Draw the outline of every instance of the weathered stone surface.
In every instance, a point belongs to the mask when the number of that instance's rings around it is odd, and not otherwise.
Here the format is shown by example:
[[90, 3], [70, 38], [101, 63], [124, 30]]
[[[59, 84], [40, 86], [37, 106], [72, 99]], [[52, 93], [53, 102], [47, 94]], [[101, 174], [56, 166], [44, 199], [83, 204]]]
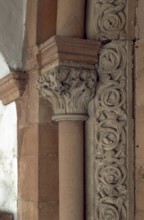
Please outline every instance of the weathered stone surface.
[[97, 63], [97, 57], [99, 50], [100, 46], [100, 42], [76, 38], [58, 36], [54, 36], [47, 40], [47, 41], [40, 45], [39, 50], [38, 61], [41, 68], [42, 68], [41, 71], [45, 71], [46, 69], [50, 69], [58, 65], [62, 62], [73, 62], [89, 64], [93, 64]]
[[60, 0], [58, 1], [57, 14], [57, 35], [73, 37], [82, 38], [84, 37], [84, 23], [85, 5], [85, 0], [72, 0], [74, 1], [68, 0]]
[[19, 158], [19, 168], [18, 172], [19, 180], [19, 187], [18, 192], [19, 190], [19, 196], [18, 194], [19, 199], [31, 202], [38, 202], [38, 182], [39, 178], [38, 171], [38, 157], [34, 156], [26, 156]]
[[39, 214], [38, 203], [36, 202], [26, 201], [28, 200], [24, 201], [26, 200], [18, 200], [18, 219], [21, 220], [30, 220], [34, 219], [35, 220], [39, 220]]
[[[98, 72], [99, 82], [97, 87], [92, 116], [94, 118], [95, 116], [94, 129], [95, 133], [93, 138], [93, 142], [90, 150], [88, 144], [87, 149], [88, 160], [87, 171], [87, 199], [88, 197], [87, 206], [87, 219], [120, 219], [129, 220], [134, 219], [134, 180], [133, 171], [134, 167], [133, 144], [133, 119], [131, 105], [132, 105], [131, 100], [132, 86], [131, 82], [132, 76], [132, 42], [120, 41], [113, 41], [102, 47], [99, 57], [99, 62], [97, 72]], [[93, 173], [93, 177], [90, 177], [90, 172]], [[93, 169], [93, 172], [88, 169]], [[91, 182], [88, 178], [92, 179]]]
[[60, 66], [54, 68], [50, 70], [44, 74], [39, 78], [38, 84], [38, 88], [40, 92], [41, 95], [52, 103], [53, 109], [55, 114], [54, 118], [60, 115], [86, 115], [89, 102], [90, 102], [95, 95], [96, 88], [97, 82], [97, 76], [95, 68], [91, 69], [81, 66], [77, 67], [73, 67], [64, 65], [60, 65]]
[[90, 0], [88, 1], [87, 10], [87, 31], [86, 29], [88, 39], [109, 40], [121, 40], [128, 39], [132, 40], [135, 36], [134, 31], [135, 7], [135, 1], [133, 0], [125, 1], [127, 0], [114, 0], [110, 1], [106, 0], [107, 1], [97, 0]]
[[0, 100], [2, 100], [3, 104], [6, 105], [16, 100], [23, 94], [25, 86], [26, 80], [26, 74], [20, 73], [11, 73], [1, 79], [0, 80]]
[[37, 27], [37, 43], [38, 45], [44, 42], [52, 36], [56, 35], [56, 28], [57, 10], [57, 0], [40, 0], [42, 1], [38, 1], [38, 9], [37, 16], [38, 14]]
[[59, 124], [59, 202], [59, 213], [60, 211], [59, 218], [61, 220], [67, 220], [67, 219], [71, 220], [75, 219], [76, 220], [83, 220], [84, 218], [84, 123], [81, 121], [71, 121], [67, 120], [69, 121], [60, 121]]
[[45, 151], [45, 156], [39, 158], [39, 185], [38, 190], [39, 198], [39, 202], [54, 203], [58, 203], [59, 187], [59, 174], [58, 169], [59, 171], [58, 160], [59, 162], [58, 155], [56, 154], [47, 154]]
[[[136, 42], [136, 79], [135, 86], [136, 84], [135, 97], [135, 105], [136, 103], [135, 110], [135, 114], [136, 118], [135, 123], [135, 142], [136, 146], [135, 155], [135, 163], [136, 167], [135, 171], [136, 179], [135, 177], [136, 183], [136, 189], [135, 193], [136, 197], [135, 196], [136, 214], [136, 220], [139, 220], [144, 219], [144, 199], [143, 201], [144, 195], [143, 185], [144, 183], [144, 158], [143, 160], [144, 150], [143, 146], [144, 140], [144, 91], [144, 64], [143, 60], [144, 56], [144, 39], [141, 39]], [[140, 1], [139, 4], [141, 4]]]
[[144, 5], [144, 1], [143, 0], [139, 0], [137, 4], [138, 4], [137, 7], [137, 27], [138, 31], [137, 29], [137, 35], [138, 39], [140, 39], [144, 38], [144, 21], [143, 23], [144, 16], [143, 11]]
[[41, 203], [43, 202], [39, 203], [39, 219], [42, 220], [40, 219], [45, 220], [51, 219], [54, 220], [59, 220], [59, 204], [57, 203], [52, 203], [54, 204], [50, 203], [43, 203], [45, 202]]

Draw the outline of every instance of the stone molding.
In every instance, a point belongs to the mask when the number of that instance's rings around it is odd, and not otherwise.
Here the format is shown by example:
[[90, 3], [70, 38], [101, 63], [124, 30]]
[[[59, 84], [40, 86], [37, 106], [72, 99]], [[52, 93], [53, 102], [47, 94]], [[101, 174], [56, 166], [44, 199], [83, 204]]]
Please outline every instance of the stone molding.
[[17, 100], [23, 94], [26, 82], [26, 73], [18, 72], [11, 72], [11, 73], [7, 75], [1, 79], [0, 80], [0, 100], [2, 100], [3, 104], [6, 105], [12, 102]]
[[132, 55], [133, 43], [125, 41], [114, 41], [102, 47], [99, 57], [99, 63], [97, 69], [99, 81], [96, 91], [96, 96], [94, 101], [95, 109], [95, 135], [93, 147], [94, 147], [93, 158], [93, 179], [94, 183], [92, 191], [93, 198], [91, 198], [92, 203], [90, 202], [89, 206], [93, 207], [94, 213], [88, 214], [88, 220], [89, 216], [93, 215], [93, 219], [117, 219], [130, 220], [134, 219], [134, 191], [133, 166], [134, 162], [133, 147], [133, 121], [131, 101], [132, 99]]
[[95, 93], [97, 82], [97, 76], [96, 71], [93, 67], [93, 69], [84, 67], [84, 69], [81, 64], [79, 67], [72, 67], [72, 65], [67, 66], [63, 64], [56, 67], [50, 70], [44, 74], [39, 78], [38, 84], [38, 88], [42, 96], [50, 101], [52, 104], [55, 116], [54, 115], [53, 120], [84, 120], [86, 119], [88, 104], [92, 99], [95, 95]]
[[40, 45], [39, 50], [38, 60], [40, 69], [50, 69], [54, 67], [59, 65], [62, 62], [76, 62], [84, 64], [89, 64], [89, 65], [98, 63], [97, 62], [97, 57], [99, 50], [100, 46], [100, 42], [90, 40], [86, 40], [77, 38], [64, 37], [60, 36], [54, 36], [44, 43]]

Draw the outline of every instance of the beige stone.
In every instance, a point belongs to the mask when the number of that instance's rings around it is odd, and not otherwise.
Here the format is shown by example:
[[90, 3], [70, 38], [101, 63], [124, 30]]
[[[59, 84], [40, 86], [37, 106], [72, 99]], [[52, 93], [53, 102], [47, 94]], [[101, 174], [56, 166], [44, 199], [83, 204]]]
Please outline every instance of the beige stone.
[[51, 104], [43, 99], [44, 98], [40, 98], [39, 95], [37, 88], [38, 72], [38, 70], [34, 71], [33, 71], [28, 74], [28, 82], [26, 86], [25, 90], [22, 97], [19, 98], [16, 103], [17, 105], [18, 124], [19, 129], [20, 128], [27, 127], [28, 124], [31, 123], [36, 123], [40, 122], [43, 123], [47, 122], [51, 122], [51, 117], [53, 113]]
[[[135, 154], [135, 202], [136, 211], [135, 216], [135, 220], [140, 220], [144, 218], [144, 192], [143, 188], [144, 182], [144, 161], [143, 157], [144, 153], [144, 149], [143, 145], [144, 141], [144, 61], [143, 63], [144, 57], [144, 39], [143, 39], [136, 41], [136, 57], [135, 55], [136, 61], [136, 79], [135, 86], [136, 84], [135, 99], [135, 104], [136, 102], [135, 111], [135, 118], [136, 116], [135, 125], [135, 143], [136, 147]], [[138, 17], [138, 22], [140, 22], [139, 18], [142, 16], [142, 10], [139, 8], [140, 4], [142, 8], [142, 3], [140, 0], [138, 7], [139, 14]], [[140, 36], [144, 35], [143, 34], [142, 26], [140, 25], [144, 25], [141, 23], [138, 24], [141, 26], [140, 32]]]
[[140, 220], [144, 219], [144, 211], [138, 210], [137, 209], [136, 214], [135, 216], [136, 220]]
[[26, 13], [25, 34], [24, 38], [23, 55], [23, 60], [22, 65], [23, 70], [30, 70], [38, 68], [36, 55], [37, 55], [38, 52], [36, 44], [37, 38], [37, 34], [36, 30], [37, 26], [37, 20], [38, 4], [38, 0], [29, 0], [27, 3]]
[[135, 18], [135, 13], [136, 1], [134, 0], [122, 1], [123, 0], [115, 1], [109, 1], [89, 0], [87, 3], [87, 9], [86, 30], [86, 34], [88, 39], [97, 39], [102, 41], [105, 40], [133, 40], [135, 37], [135, 30], [134, 26]]
[[141, 78], [144, 74], [144, 61], [143, 63], [144, 57], [144, 39], [139, 39], [141, 40], [136, 41], [135, 46], [135, 61], [136, 67], [135, 65], [136, 69], [135, 74], [136, 79]]
[[[35, 219], [39, 220], [43, 215], [50, 219], [52, 215], [58, 216], [58, 208], [56, 208], [55, 213], [51, 211], [55, 209], [55, 206], [58, 207], [58, 158], [58, 128], [57, 124], [51, 121], [51, 117], [53, 113], [50, 103], [39, 97], [37, 88], [36, 87], [38, 76], [38, 70], [34, 70], [32, 66], [32, 71], [28, 73], [28, 82], [25, 89], [24, 93], [22, 97], [18, 99], [17, 103], [18, 121], [18, 154], [19, 156], [18, 161], [19, 167], [18, 171], [19, 175], [18, 182], [19, 187], [18, 214], [18, 219], [23, 220], [30, 220]], [[41, 212], [39, 208], [39, 202], [46, 202], [45, 206], [44, 211]], [[45, 212], [49, 205], [51, 206], [50, 211]]]
[[59, 191], [59, 187], [58, 168], [58, 155], [56, 154], [47, 154], [47, 152], [45, 152], [45, 156], [39, 158], [39, 169], [38, 174], [39, 180], [38, 178], [39, 183], [38, 190], [39, 198], [39, 202], [56, 203], [58, 204]]
[[[59, 155], [58, 166], [49, 159], [55, 155], [44, 156], [41, 165], [48, 168], [43, 168], [41, 174], [45, 173], [46, 169], [50, 180], [49, 184], [45, 178], [40, 179], [40, 187], [45, 185], [49, 186], [49, 189], [45, 190], [41, 187], [40, 194], [41, 201], [47, 201], [48, 197], [57, 202], [57, 184], [50, 185], [54, 180], [56, 181], [56, 176], [52, 173], [53, 169], [53, 166], [59, 167], [59, 219], [62, 220], [83, 220], [84, 216], [84, 132], [84, 126], [83, 121], [87, 120], [87, 111], [89, 103], [95, 95], [97, 80], [97, 74], [95, 66], [100, 45], [98, 42], [66, 37], [55, 36], [40, 46], [40, 53], [38, 57], [38, 61], [41, 68], [41, 75], [38, 81], [38, 88], [41, 96], [51, 103], [54, 111], [53, 121], [59, 122], [59, 126], [58, 130], [59, 134], [59, 140], [58, 144], [59, 150]], [[55, 189], [56, 193], [51, 194], [50, 191], [53, 191]], [[48, 166], [52, 168], [50, 172]], [[49, 165], [48, 160], [51, 161]]]
[[57, 23], [57, 28], [56, 33], [57, 35], [82, 38], [84, 37], [84, 22], [85, 4], [85, 0], [72, 0], [74, 1], [68, 0], [58, 0]]
[[87, 40], [60, 36], [54, 36], [48, 40], [44, 43], [40, 45], [40, 52], [38, 56], [38, 58], [39, 64], [42, 69], [42, 71], [49, 69], [58, 65], [62, 62], [73, 62], [88, 64], [96, 64], [97, 62], [97, 57], [100, 47], [100, 43], [96, 41]]
[[67, 121], [63, 122], [59, 122], [59, 191], [60, 209], [59, 207], [60, 213], [60, 220], [83, 220], [84, 218], [84, 137], [83, 130], [84, 132], [83, 122]]
[[0, 100], [2, 100], [3, 104], [6, 105], [12, 102], [17, 100], [20, 96], [21, 97], [24, 91], [25, 86], [26, 82], [26, 74], [16, 72], [14, 73], [15, 72], [11, 73], [1, 79], [0, 80]]
[[138, 2], [137, 11], [137, 22], [138, 34], [138, 38], [140, 38], [140, 39], [144, 37], [144, 21], [143, 23], [144, 15], [143, 11], [144, 5], [144, 1], [143, 0], [139, 0]]
[[51, 36], [56, 35], [56, 27], [57, 9], [57, 0], [42, 0], [38, 1], [38, 2], [37, 23], [37, 44], [40, 44], [44, 42], [51, 37]]
[[18, 189], [19, 195], [19, 199], [31, 202], [38, 202], [38, 183], [39, 179], [38, 172], [38, 157], [34, 156], [25, 156], [20, 158], [19, 159], [19, 167], [18, 172], [19, 180]]
[[136, 104], [137, 106], [141, 106], [144, 105], [144, 94], [143, 96], [144, 92], [143, 90], [144, 80], [144, 73], [141, 77], [136, 80]]
[[43, 202], [39, 203], [39, 219], [42, 220], [50, 220], [48, 219], [55, 220], [59, 220], [59, 207], [58, 203], [41, 203]]
[[32, 202], [25, 200], [27, 201], [20, 201], [19, 199], [18, 204], [18, 219], [21, 220], [39, 220], [39, 214], [38, 203], [36, 202]]
[[39, 124], [35, 123], [33, 124], [32, 124], [27, 127], [22, 128], [18, 130], [19, 134], [18, 139], [18, 144], [19, 148], [18, 151], [19, 158], [29, 156], [37, 156], [38, 158], [38, 151], [39, 153], [38, 147], [39, 141], [38, 143], [39, 139], [39, 131], [38, 133], [39, 128]]
[[58, 155], [58, 126], [57, 124], [53, 122], [54, 123], [47, 123], [39, 124], [38, 128], [39, 132], [38, 135], [40, 145], [39, 148], [39, 157], [42, 158], [46, 157], [47, 155], [51, 155], [53, 154]]

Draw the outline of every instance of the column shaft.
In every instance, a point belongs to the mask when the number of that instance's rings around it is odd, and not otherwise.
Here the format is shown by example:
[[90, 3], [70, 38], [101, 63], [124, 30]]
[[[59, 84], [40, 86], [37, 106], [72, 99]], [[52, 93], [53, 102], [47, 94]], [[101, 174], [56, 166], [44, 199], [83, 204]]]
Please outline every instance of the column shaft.
[[60, 206], [60, 220], [83, 220], [84, 218], [84, 174], [83, 176], [84, 170], [84, 133], [83, 135], [84, 127], [83, 129], [84, 124], [83, 122], [73, 121], [61, 121], [63, 122], [59, 122], [59, 190], [60, 196], [59, 194]]
[[58, 4], [57, 21], [57, 35], [73, 37], [83, 38], [84, 34], [84, 20], [85, 4], [85, 0], [58, 0]]

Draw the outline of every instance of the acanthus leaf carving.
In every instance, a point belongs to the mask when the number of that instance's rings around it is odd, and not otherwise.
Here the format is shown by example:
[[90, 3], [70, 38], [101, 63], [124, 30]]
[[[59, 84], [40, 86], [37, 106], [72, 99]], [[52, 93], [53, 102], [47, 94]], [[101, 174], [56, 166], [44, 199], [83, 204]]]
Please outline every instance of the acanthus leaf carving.
[[87, 114], [88, 103], [90, 102], [95, 95], [96, 86], [97, 82], [97, 77], [96, 70], [94, 69], [88, 69], [81, 67], [73, 67], [61, 65], [56, 67], [55, 67], [44, 74], [39, 78], [38, 84], [38, 88], [42, 96], [49, 100], [52, 104], [55, 115], [68, 114]]

